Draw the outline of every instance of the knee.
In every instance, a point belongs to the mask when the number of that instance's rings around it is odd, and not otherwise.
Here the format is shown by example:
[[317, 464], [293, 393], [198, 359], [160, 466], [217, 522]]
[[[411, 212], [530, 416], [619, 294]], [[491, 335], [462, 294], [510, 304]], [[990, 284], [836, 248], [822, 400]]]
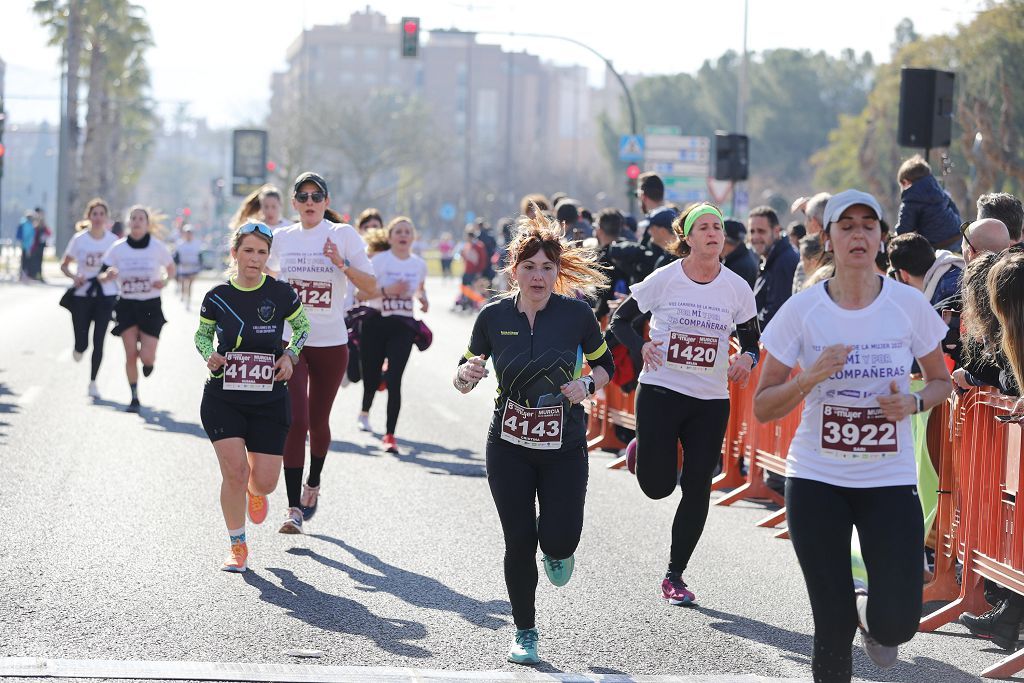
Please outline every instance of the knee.
[[267, 475], [260, 477], [253, 477], [249, 483], [249, 491], [254, 494], [259, 495], [268, 495], [276, 489], [278, 481], [278, 477], [276, 473], [272, 476]]
[[652, 472], [645, 476], [642, 464], [638, 460], [636, 470], [637, 478], [640, 485], [641, 489], [646, 496], [652, 499], [662, 499], [671, 495], [675, 489], [677, 482], [666, 477], [657, 476]]
[[239, 489], [244, 489], [248, 487], [250, 472], [248, 465], [244, 464], [240, 466], [227, 469], [224, 473], [224, 480], [225, 484], [232, 488]]
[[880, 644], [887, 647], [894, 647], [910, 641], [918, 631], [919, 625], [919, 613], [908, 613], [904, 615], [899, 615], [892, 613], [874, 619], [875, 623], [869, 623], [869, 631], [872, 637]]
[[540, 546], [543, 553], [552, 558], [557, 559], [564, 559], [572, 556], [575, 552], [578, 546], [580, 538], [580, 534], [564, 531], [554, 534], [546, 534], [540, 537]]
[[506, 555], [514, 557], [519, 556], [527, 556], [532, 557], [536, 552], [538, 541], [536, 532], [531, 525], [515, 531], [508, 531], [504, 534], [506, 550]]

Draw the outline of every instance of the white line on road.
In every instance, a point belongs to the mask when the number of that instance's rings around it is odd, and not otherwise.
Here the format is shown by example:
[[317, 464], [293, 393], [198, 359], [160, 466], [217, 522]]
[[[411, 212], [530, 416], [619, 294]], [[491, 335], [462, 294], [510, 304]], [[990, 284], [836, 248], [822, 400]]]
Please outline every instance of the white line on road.
[[403, 683], [418, 681], [434, 683], [468, 681], [509, 681], [583, 683], [588, 682], [619, 683], [806, 683], [809, 679], [771, 679], [750, 675], [700, 676], [694, 677], [668, 676], [632, 676], [620, 674], [583, 674], [543, 673], [527, 670], [520, 672], [494, 671], [474, 671], [466, 672], [390, 667], [329, 666], [171, 661], [113, 660], [73, 660], [24, 657], [0, 658], [0, 677], [41, 677], [237, 681], [274, 681], [302, 683]]
[[18, 404], [23, 407], [30, 405], [37, 397], [41, 393], [42, 389], [40, 386], [31, 386], [20, 395], [17, 400]]

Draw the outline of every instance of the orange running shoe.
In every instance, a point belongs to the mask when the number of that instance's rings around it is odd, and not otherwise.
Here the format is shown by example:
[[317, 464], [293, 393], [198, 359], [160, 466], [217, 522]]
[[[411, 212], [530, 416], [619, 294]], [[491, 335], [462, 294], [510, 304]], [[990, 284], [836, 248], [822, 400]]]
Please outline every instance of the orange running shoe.
[[230, 553], [225, 560], [221, 568], [224, 572], [241, 573], [247, 571], [247, 559], [248, 553], [246, 543], [232, 543]]
[[250, 494], [247, 490], [247, 511], [250, 521], [255, 524], [260, 524], [266, 519], [268, 512], [268, 501], [266, 496]]

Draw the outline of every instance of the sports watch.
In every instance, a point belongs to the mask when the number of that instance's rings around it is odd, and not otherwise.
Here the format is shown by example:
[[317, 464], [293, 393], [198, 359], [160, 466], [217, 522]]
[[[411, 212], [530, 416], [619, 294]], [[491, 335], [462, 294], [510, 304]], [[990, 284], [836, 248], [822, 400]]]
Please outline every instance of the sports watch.
[[593, 395], [596, 390], [596, 382], [591, 375], [587, 375], [580, 378], [584, 384], [588, 395]]
[[915, 398], [916, 406], [915, 414], [920, 413], [924, 411], [924, 401], [920, 394], [915, 392], [911, 395]]
[[743, 352], [752, 359], [752, 363], [751, 370], [757, 367], [759, 360], [759, 355], [751, 351]]

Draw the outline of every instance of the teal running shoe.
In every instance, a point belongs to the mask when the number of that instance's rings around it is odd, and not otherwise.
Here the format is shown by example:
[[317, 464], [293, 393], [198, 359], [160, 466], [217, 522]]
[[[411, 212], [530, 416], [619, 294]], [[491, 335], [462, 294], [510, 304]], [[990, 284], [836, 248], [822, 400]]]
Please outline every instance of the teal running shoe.
[[509, 662], [527, 665], [539, 664], [540, 660], [537, 650], [539, 635], [536, 628], [517, 630], [507, 658]]
[[552, 584], [557, 587], [561, 587], [567, 584], [571, 578], [574, 568], [574, 554], [564, 559], [555, 559], [543, 554], [542, 561], [547, 577]]

